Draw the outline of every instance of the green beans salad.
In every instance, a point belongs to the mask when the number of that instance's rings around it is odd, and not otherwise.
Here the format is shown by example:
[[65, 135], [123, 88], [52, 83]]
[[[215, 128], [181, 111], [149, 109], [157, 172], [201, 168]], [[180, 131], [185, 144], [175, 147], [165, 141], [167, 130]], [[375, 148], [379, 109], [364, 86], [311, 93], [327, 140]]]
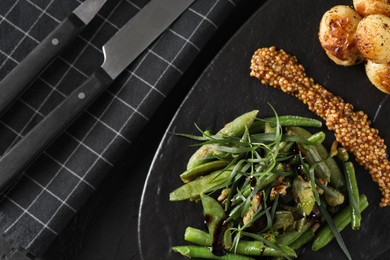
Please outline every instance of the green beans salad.
[[354, 168], [345, 149], [334, 144], [329, 152], [322, 144], [325, 138], [325, 133], [321, 131], [312, 133], [306, 129], [321, 128], [322, 122], [315, 119], [295, 116], [278, 116], [276, 112], [274, 117], [259, 119], [257, 110], [253, 110], [238, 117], [226, 125], [216, 133], [200, 130], [200, 135], [178, 134], [184, 137], [197, 140], [199, 147], [189, 160], [185, 171], [179, 176], [184, 184], [170, 193], [170, 201], [188, 200], [202, 203], [205, 224], [205, 231], [188, 226], [183, 236], [189, 245], [174, 246], [171, 250], [191, 258], [216, 259], [255, 259], [263, 257], [272, 257], [276, 259], [290, 259], [297, 258], [297, 250], [311, 242], [311, 249], [317, 252], [335, 238], [348, 259], [352, 259], [340, 233], [349, 224], [353, 230], [359, 230], [361, 221], [361, 213], [368, 205], [366, 196], [359, 193]]

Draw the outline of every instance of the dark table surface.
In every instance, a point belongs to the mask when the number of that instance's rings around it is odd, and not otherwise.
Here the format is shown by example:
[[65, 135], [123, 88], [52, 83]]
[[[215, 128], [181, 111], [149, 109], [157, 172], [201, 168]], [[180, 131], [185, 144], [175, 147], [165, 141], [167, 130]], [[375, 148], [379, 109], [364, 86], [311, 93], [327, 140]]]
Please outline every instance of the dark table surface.
[[[137, 230], [138, 212], [144, 182], [154, 155], [167, 126], [187, 93], [205, 68], [229, 39], [265, 1], [249, 1], [243, 0], [225, 22], [201, 53], [151, 119], [137, 141], [132, 144], [107, 177], [82, 208], [53, 243], [45, 255], [39, 259], [86, 259], [139, 259]], [[10, 259], [27, 259], [24, 255], [19, 252], [11, 250], [5, 242], [0, 240], [0, 252], [10, 255]]]

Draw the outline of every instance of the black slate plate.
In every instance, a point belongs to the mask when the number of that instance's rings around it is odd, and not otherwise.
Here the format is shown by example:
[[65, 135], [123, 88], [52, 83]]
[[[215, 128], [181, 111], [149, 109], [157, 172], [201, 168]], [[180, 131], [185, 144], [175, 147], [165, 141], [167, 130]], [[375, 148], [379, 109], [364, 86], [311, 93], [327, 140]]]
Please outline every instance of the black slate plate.
[[[260, 109], [260, 117], [273, 115], [267, 103], [274, 107], [280, 115], [287, 114], [316, 117], [298, 100], [280, 91], [260, 84], [258, 80], [249, 76], [250, 59], [255, 50], [260, 47], [277, 46], [296, 56], [305, 67], [307, 74], [333, 92], [354, 105], [356, 109], [365, 111], [373, 122], [373, 126], [379, 129], [382, 137], [390, 141], [390, 124], [386, 116], [390, 111], [390, 105], [387, 96], [373, 87], [365, 76], [363, 64], [352, 67], [337, 66], [326, 57], [318, 42], [317, 31], [319, 22], [324, 12], [335, 5], [341, 4], [352, 5], [352, 1], [337, 0], [269, 0], [243, 27], [228, 43], [212, 62], [194, 86], [173, 119], [157, 151], [145, 184], [139, 215], [139, 240], [140, 250], [144, 259], [185, 259], [170, 250], [172, 246], [186, 244], [182, 237], [187, 226], [204, 228], [201, 205], [190, 202], [169, 202], [169, 193], [182, 184], [178, 176], [185, 168], [187, 160], [196, 148], [190, 147], [191, 141], [175, 136], [171, 132], [188, 133], [197, 133], [193, 123], [197, 124], [203, 129], [218, 129], [237, 116], [253, 109]], [[390, 209], [378, 207], [381, 196], [378, 189], [367, 172], [357, 165], [358, 180], [361, 192], [368, 196], [370, 205], [363, 215], [362, 227], [359, 233], [348, 228], [343, 231], [342, 235], [354, 259], [388, 259], [385, 252], [390, 248]], [[343, 259], [344, 257], [336, 242], [332, 243], [320, 252], [312, 252], [309, 248], [300, 253], [299, 259]], [[332, 134], [324, 129], [328, 137], [325, 143], [330, 144], [332, 140]]]

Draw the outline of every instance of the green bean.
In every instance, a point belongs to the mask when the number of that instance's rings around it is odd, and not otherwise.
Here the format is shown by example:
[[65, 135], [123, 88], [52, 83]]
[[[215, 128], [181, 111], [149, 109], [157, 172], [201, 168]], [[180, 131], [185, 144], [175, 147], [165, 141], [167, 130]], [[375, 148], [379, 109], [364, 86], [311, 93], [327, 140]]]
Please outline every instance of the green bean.
[[187, 241], [198, 245], [207, 246], [211, 246], [212, 242], [212, 239], [209, 233], [206, 232], [192, 227], [187, 227], [185, 231], [184, 238]]
[[[342, 173], [335, 160], [331, 157], [330, 157], [328, 152], [325, 147], [321, 144], [317, 145], [308, 147], [306, 146], [302, 148], [307, 151], [306, 158], [311, 165], [315, 164], [319, 165], [315, 168], [316, 174], [320, 177], [326, 181], [329, 181], [335, 188], [339, 189], [344, 186], [344, 181]], [[308, 139], [313, 135], [305, 129], [298, 127], [288, 127], [290, 134], [294, 134]]]
[[229, 164], [229, 162], [225, 160], [217, 160], [215, 161], [207, 162], [207, 163], [196, 166], [184, 172], [180, 175], [180, 177], [184, 183], [187, 183], [201, 176], [206, 174], [223, 168]]
[[343, 177], [342, 173], [339, 167], [336, 162], [332, 157], [328, 157], [325, 161], [329, 168], [330, 168], [331, 174], [330, 178], [330, 182], [334, 187], [338, 189], [342, 189], [345, 185], [345, 181]]
[[317, 149], [313, 147], [308, 147], [306, 151], [304, 151], [305, 158], [307, 162], [308, 162], [310, 166], [314, 166], [315, 164], [315, 170], [314, 168], [317, 177], [322, 179], [328, 182], [330, 182], [331, 175], [332, 173], [329, 167], [326, 163], [323, 157], [322, 157]]
[[199, 198], [201, 194], [210, 190], [225, 183], [229, 178], [231, 171], [225, 170], [219, 170], [203, 177], [190, 182], [183, 185], [176, 189], [170, 193], [170, 201], [178, 201], [183, 200], [190, 199], [194, 200]]
[[[238, 117], [229, 123], [224, 126], [215, 136], [227, 136], [231, 137], [236, 136], [240, 136], [244, 131], [247, 126], [249, 128], [255, 119], [259, 111], [257, 110], [253, 110], [242, 115]], [[191, 169], [196, 166], [204, 163], [208, 161], [208, 157], [216, 156], [221, 154], [222, 152], [215, 149], [215, 144], [205, 144], [200, 147], [190, 158], [187, 164], [187, 170]]]
[[[318, 120], [312, 118], [296, 116], [286, 115], [284, 116], [279, 116], [279, 121], [281, 126], [284, 127], [290, 126], [311, 127], [315, 127], [317, 128], [322, 127], [322, 122]], [[276, 123], [276, 117], [269, 117], [271, 118], [266, 118], [262, 120], [256, 120], [252, 125], [250, 128], [250, 132], [253, 133], [263, 132], [265, 127], [265, 122]]]
[[308, 229], [300, 236], [290, 244], [289, 245], [292, 249], [296, 250], [305, 245], [311, 240], [315, 237], [315, 233], [319, 225], [317, 224], [315, 224], [315, 225]]
[[[318, 127], [316, 128], [322, 127], [322, 122], [316, 119], [306, 117], [296, 116], [287, 115], [285, 116], [279, 116], [279, 119], [281, 126], [292, 126], [311, 127]], [[268, 120], [275, 121], [276, 123], [276, 119], [274, 118], [268, 118], [270, 119], [265, 119]]]
[[184, 256], [191, 258], [215, 259], [220, 260], [253, 260], [255, 259], [251, 257], [234, 254], [227, 253], [227, 254], [221, 256], [217, 256], [212, 253], [208, 248], [201, 246], [176, 246], [172, 247], [173, 251], [181, 254]]
[[[327, 245], [334, 237], [333, 233], [328, 225], [325, 225], [325, 226], [321, 228], [317, 235], [315, 237], [312, 245], [312, 249], [313, 251], [317, 251]], [[351, 218], [350, 211], [352, 206], [348, 205], [334, 217], [333, 221], [338, 231], [341, 232], [347, 225], [351, 223]], [[368, 207], [368, 203], [367, 198], [364, 194], [361, 194], [359, 198], [359, 207], [361, 211]]]
[[276, 240], [278, 244], [285, 245], [289, 245], [295, 241], [297, 239], [306, 231], [313, 225], [313, 223], [308, 221], [303, 226], [299, 231], [296, 230], [288, 231], [283, 234], [276, 237]]
[[[253, 241], [241, 240], [238, 244], [236, 249], [232, 248], [228, 250], [233, 253], [235, 249], [235, 253], [241, 255], [258, 256], [262, 255], [263, 256], [282, 256], [283, 254], [279, 251], [273, 248], [266, 246], [262, 242], [258, 241]], [[210, 246], [212, 241], [210, 234], [198, 229], [191, 227], [187, 227], [185, 232], [184, 239], [189, 242], [199, 245], [204, 246]], [[297, 257], [296, 252], [287, 246], [283, 245], [279, 245], [284, 252], [286, 254], [290, 257]]]
[[293, 242], [290, 246], [292, 249], [296, 250], [305, 245], [312, 239], [313, 239], [315, 235], [311, 230], [308, 230], [302, 234], [298, 239]]
[[344, 165], [348, 193], [350, 201], [351, 207], [351, 219], [352, 217], [351, 225], [353, 230], [358, 230], [360, 229], [361, 219], [361, 214], [359, 206], [359, 191], [356, 178], [354, 167], [352, 163], [353, 162], [345, 162]]

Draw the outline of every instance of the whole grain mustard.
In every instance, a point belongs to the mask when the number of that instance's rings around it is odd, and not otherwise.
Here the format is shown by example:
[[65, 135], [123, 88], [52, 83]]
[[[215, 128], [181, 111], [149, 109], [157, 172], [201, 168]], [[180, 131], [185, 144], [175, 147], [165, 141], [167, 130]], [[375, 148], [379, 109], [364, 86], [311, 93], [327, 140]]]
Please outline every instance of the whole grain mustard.
[[296, 57], [290, 55], [283, 50], [278, 50], [274, 47], [261, 48], [256, 51], [252, 57], [250, 69], [251, 69], [250, 75], [259, 79], [263, 85], [268, 85], [294, 96], [307, 105], [310, 110], [326, 121], [326, 125], [328, 129], [334, 131], [336, 140], [351, 153], [354, 155], [358, 163], [362, 165], [371, 174], [372, 178], [378, 185], [383, 196], [379, 206], [383, 207], [390, 205], [390, 163], [387, 157], [386, 146], [377, 129], [370, 127], [371, 123], [367, 115], [362, 111], [354, 111], [353, 105], [346, 102], [340, 97], [333, 94], [322, 86], [314, 82], [314, 80], [306, 75], [304, 67], [298, 63]]

